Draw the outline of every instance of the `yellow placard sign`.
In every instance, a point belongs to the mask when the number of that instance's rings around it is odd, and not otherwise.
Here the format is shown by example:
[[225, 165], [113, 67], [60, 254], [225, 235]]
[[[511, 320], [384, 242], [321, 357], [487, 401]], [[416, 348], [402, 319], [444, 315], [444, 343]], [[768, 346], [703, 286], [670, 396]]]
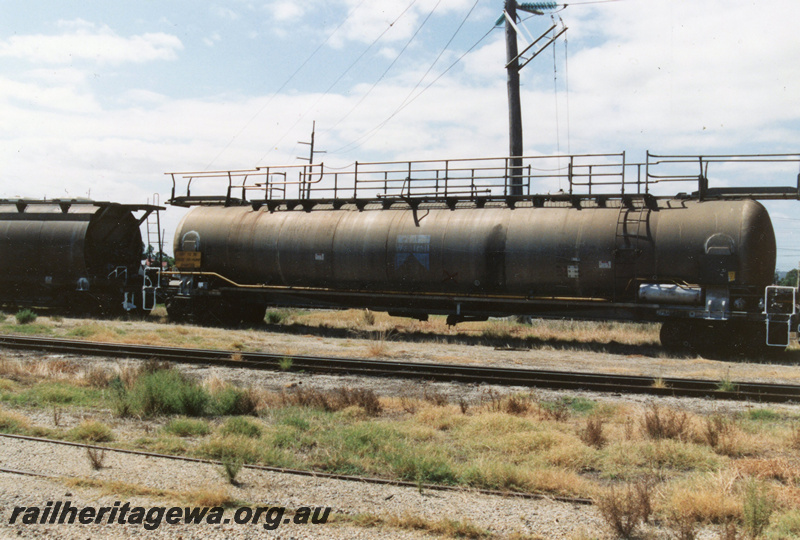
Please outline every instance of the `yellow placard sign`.
[[201, 252], [197, 251], [175, 251], [175, 264], [180, 269], [199, 269], [201, 266]]

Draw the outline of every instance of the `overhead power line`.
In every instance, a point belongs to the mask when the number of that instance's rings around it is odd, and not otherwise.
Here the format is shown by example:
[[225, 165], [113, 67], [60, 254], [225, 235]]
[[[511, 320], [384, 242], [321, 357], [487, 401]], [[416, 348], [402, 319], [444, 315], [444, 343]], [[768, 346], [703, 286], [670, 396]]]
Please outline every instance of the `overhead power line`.
[[[482, 43], [496, 28], [493, 26], [467, 50], [463, 53], [433, 80], [415, 95], [411, 96], [412, 91], [396, 109], [385, 119], [357, 139], [331, 152], [332, 153], [342, 153], [351, 151], [360, 147], [373, 136], [398, 114], [412, 103], [434, 85], [462, 60], [466, 56]], [[452, 37], [450, 41], [454, 38], [465, 22], [475, 5], [473, 7], [462, 22]], [[427, 72], [423, 79], [427, 76]], [[420, 83], [414, 88], [418, 87]]]
[[327, 96], [330, 92], [345, 76], [354, 66], [358, 64], [361, 60], [373, 46], [379, 42], [383, 37], [414, 5], [419, 0], [412, 0], [404, 10], [391, 22], [386, 27], [362, 52], [334, 81], [326, 90], [296, 121], [274, 144], [270, 145], [269, 150], [259, 159], [257, 163], [261, 163], [293, 130], [323, 98]]
[[361, 0], [355, 8], [349, 11], [347, 15], [339, 24], [314, 50], [295, 70], [283, 83], [258, 110], [242, 127], [230, 140], [223, 148], [209, 163], [206, 167], [206, 170], [210, 169], [213, 164], [232, 144], [244, 131], [264, 110], [272, 101], [294, 78], [328, 42], [360, 8], [367, 0]]
[[333, 129], [352, 114], [364, 101], [384, 78], [396, 63], [429, 20], [438, 7], [442, 0], [438, 0], [437, 2], [413, 34], [388, 66], [373, 84], [369, 90], [363, 94], [359, 101], [341, 118], [330, 128]]

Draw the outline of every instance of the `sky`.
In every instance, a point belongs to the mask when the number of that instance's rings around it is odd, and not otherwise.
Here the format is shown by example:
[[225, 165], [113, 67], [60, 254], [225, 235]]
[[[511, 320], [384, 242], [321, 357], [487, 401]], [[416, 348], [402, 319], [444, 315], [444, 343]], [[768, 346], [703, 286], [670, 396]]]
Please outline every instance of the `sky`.
[[[318, 158], [333, 167], [368, 161], [487, 157], [508, 155], [508, 124], [504, 33], [493, 25], [502, 12], [503, 0], [268, 0], [110, 2], [97, 0], [2, 0], [0, 12], [0, 198], [88, 198], [136, 203], [168, 200], [171, 182], [166, 172], [242, 169], [268, 165], [300, 164], [315, 121]], [[662, 154], [800, 153], [800, 34], [796, 29], [800, 8], [797, 0], [601, 0], [577, 1], [543, 16], [526, 16], [522, 26], [535, 37], [555, 23], [569, 27], [567, 33], [521, 71], [525, 155], [626, 152], [626, 162], [644, 161], [646, 151]], [[789, 270], [800, 262], [800, 202], [768, 203], [778, 239], [778, 269]], [[741, 173], [752, 183], [796, 184], [799, 170], [797, 162], [781, 168], [747, 168]], [[169, 208], [161, 221], [170, 242], [183, 209]]]

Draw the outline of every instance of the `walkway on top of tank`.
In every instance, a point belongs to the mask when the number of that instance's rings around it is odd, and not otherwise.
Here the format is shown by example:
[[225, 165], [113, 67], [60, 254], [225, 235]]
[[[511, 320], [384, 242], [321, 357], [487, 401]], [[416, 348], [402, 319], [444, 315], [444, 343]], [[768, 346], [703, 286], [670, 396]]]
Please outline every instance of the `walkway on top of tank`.
[[137, 219], [139, 225], [145, 221], [151, 213], [166, 209], [165, 207], [154, 204], [121, 203], [106, 201], [97, 201], [86, 198], [56, 199], [38, 199], [13, 198], [9, 199], [0, 199], [0, 214], [5, 215], [8, 220], [13, 214], [42, 213], [58, 216], [57, 214], [65, 215], [77, 212], [85, 214], [92, 214], [110, 207], [119, 208], [125, 211], [135, 212], [142, 211], [143, 215]]
[[[604, 207], [611, 200], [615, 206], [658, 206], [657, 200], [666, 198], [695, 199], [749, 198], [756, 199], [800, 199], [799, 154], [697, 155], [656, 155], [647, 151], [645, 163], [627, 163], [625, 152], [614, 154], [580, 154], [568, 155], [355, 163], [339, 168], [317, 164], [260, 167], [244, 170], [168, 173], [173, 183], [169, 204], [177, 206], [209, 205], [266, 207], [271, 211], [280, 207], [310, 210], [321, 203], [339, 208], [351, 203], [361, 210], [371, 204], [387, 209], [398, 202], [416, 209], [422, 203], [441, 203], [453, 208], [467, 200], [479, 208], [491, 203], [500, 203], [512, 207], [523, 202], [537, 206], [568, 204], [580, 208], [590, 200], [594, 206]], [[709, 187], [709, 167], [714, 166], [716, 187]], [[792, 186], [783, 185], [787, 177], [792, 178]], [[759, 180], [755, 186], [752, 179], [757, 173]]]

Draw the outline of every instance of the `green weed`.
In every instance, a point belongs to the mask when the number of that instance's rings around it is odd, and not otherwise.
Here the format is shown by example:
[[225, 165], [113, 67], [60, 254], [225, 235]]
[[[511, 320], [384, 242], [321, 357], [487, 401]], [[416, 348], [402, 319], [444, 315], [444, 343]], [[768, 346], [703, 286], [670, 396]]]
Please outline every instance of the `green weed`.
[[29, 309], [22, 309], [16, 313], [15, 317], [18, 324], [23, 325], [28, 324], [34, 322], [37, 318], [37, 314], [33, 311]]
[[761, 535], [768, 525], [770, 518], [776, 507], [776, 502], [775, 497], [767, 484], [752, 479], [745, 487], [743, 506], [743, 518], [745, 529], [750, 533], [751, 537], [755, 538]]
[[114, 439], [113, 433], [110, 427], [103, 423], [98, 421], [89, 420], [81, 422], [79, 425], [71, 429], [67, 433], [67, 438], [71, 440], [82, 442], [90, 442], [94, 443], [101, 442], [108, 442]]
[[209, 424], [203, 420], [198, 420], [187, 418], [176, 418], [170, 420], [163, 428], [164, 431], [181, 437], [198, 437], [208, 435], [211, 431]]
[[220, 429], [220, 433], [223, 435], [239, 435], [252, 438], [259, 438], [262, 432], [262, 428], [252, 420], [241, 416], [228, 418]]
[[210, 396], [199, 384], [188, 379], [177, 371], [169, 370], [160, 370], [140, 376], [126, 397], [133, 405], [134, 409], [144, 416], [179, 414], [189, 416], [200, 416], [205, 414], [210, 401]]

